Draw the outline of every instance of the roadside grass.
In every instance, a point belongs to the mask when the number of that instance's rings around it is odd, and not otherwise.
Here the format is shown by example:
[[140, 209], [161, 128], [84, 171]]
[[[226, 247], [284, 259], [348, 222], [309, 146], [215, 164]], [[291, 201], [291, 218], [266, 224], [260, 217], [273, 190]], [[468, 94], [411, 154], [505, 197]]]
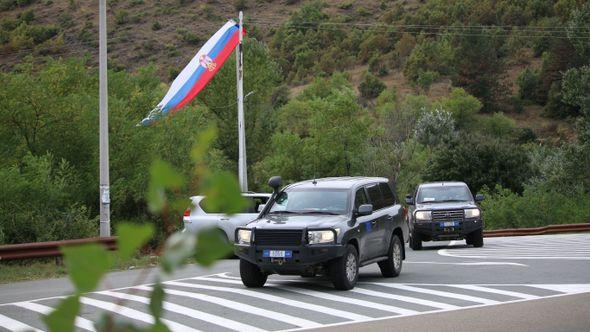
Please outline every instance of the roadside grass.
[[[60, 258], [48, 258], [46, 259], [35, 259], [22, 261], [6, 262], [0, 263], [0, 284], [10, 283], [14, 282], [57, 278], [66, 276], [67, 274], [65, 267]], [[113, 271], [131, 270], [138, 268], [153, 267], [159, 265], [159, 256], [151, 255], [141, 255], [125, 261], [115, 261]]]

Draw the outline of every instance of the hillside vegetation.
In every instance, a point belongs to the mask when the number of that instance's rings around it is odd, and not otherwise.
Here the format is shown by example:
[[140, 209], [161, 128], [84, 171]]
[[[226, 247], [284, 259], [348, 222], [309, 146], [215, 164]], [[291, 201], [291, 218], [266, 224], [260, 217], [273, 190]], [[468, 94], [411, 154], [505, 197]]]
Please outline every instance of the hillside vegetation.
[[[192, 105], [154, 127], [140, 128], [133, 126], [163, 97], [168, 84], [214, 30], [239, 9], [245, 10], [248, 35], [245, 41], [245, 93], [254, 92], [245, 100], [250, 189], [264, 190], [267, 177], [279, 174], [289, 182], [315, 177], [353, 175], [380, 175], [395, 180], [400, 199], [422, 181], [459, 180], [467, 182], [474, 192], [486, 192], [485, 217], [489, 228], [527, 226], [590, 221], [590, 119], [590, 3], [574, 0], [495, 1], [489, 0], [376, 1], [179, 1], [109, 0], [109, 99], [111, 142], [112, 219], [158, 222], [162, 235], [176, 228], [149, 214], [146, 202], [149, 167], [153, 160], [164, 159], [190, 177], [190, 152], [198, 133], [215, 123], [218, 136], [205, 161], [209, 168], [237, 172], [237, 140], [235, 94], [235, 67], [230, 60]], [[1, 50], [0, 137], [3, 143], [0, 153], [0, 244], [90, 236], [96, 233], [98, 201], [98, 77], [96, 69], [97, 4], [83, 1], [0, 0], [0, 46]], [[177, 196], [195, 194], [191, 182]]]

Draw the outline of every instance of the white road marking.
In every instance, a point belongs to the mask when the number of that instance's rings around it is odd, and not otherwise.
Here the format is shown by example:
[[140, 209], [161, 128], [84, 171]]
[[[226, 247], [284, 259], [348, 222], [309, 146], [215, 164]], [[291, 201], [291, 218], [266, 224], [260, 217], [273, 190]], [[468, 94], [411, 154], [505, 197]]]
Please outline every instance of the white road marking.
[[[154, 324], [154, 318], [149, 314], [133, 309], [112, 303], [93, 299], [85, 297], [81, 297], [79, 301], [83, 304], [100, 308], [104, 310], [110, 311], [124, 316], [150, 324]], [[165, 319], [160, 320], [167, 325], [172, 331], [177, 331], [188, 332], [190, 331], [195, 332], [199, 331], [188, 326], [172, 321]]]
[[[215, 304], [239, 311], [255, 315], [293, 325], [301, 327], [321, 327], [322, 324], [312, 321], [289, 315], [264, 309], [242, 303], [207, 295], [171, 289], [164, 289], [167, 294], [191, 298]], [[147, 286], [139, 286], [138, 289], [151, 290], [151, 287]]]
[[477, 297], [466, 295], [435, 290], [399, 284], [383, 283], [377, 283], [373, 282], [369, 284], [372, 284], [387, 287], [399, 289], [412, 292], [423, 293], [438, 296], [463, 300], [471, 302], [486, 304], [491, 305], [501, 303], [494, 300]]
[[492, 238], [486, 239], [486, 245], [482, 248], [452, 248], [461, 241], [451, 241], [448, 248], [441, 249], [436, 252], [440, 255], [444, 256], [461, 258], [484, 259], [525, 260], [590, 260], [590, 234], [586, 233], [580, 234], [545, 235], [505, 238]]
[[356, 287], [350, 291], [357, 293], [371, 296], [397, 300], [405, 302], [417, 304], [431, 307], [439, 309], [454, 309], [460, 307], [450, 304], [426, 300], [412, 297], [411, 297], [386, 293], [365, 289], [358, 287]]
[[[383, 304], [336, 295], [322, 292], [278, 284], [267, 283], [266, 286], [275, 287], [292, 292], [310, 296], [327, 300], [351, 304], [364, 307], [395, 313], [402, 315], [407, 315], [417, 313], [417, 311]], [[242, 284], [241, 281], [225, 279], [221, 276], [221, 278], [202, 278], [198, 277], [193, 279], [233, 284]]]
[[[48, 306], [43, 305], [38, 303], [30, 302], [20, 302], [13, 305], [33, 311], [40, 313], [44, 315], [49, 315], [54, 309]], [[94, 325], [91, 321], [81, 317], [77, 316], [74, 323], [79, 328], [90, 331], [95, 331]]]
[[405, 261], [404, 264], [422, 264], [443, 265], [447, 265], [470, 266], [495, 266], [500, 265], [513, 266], [517, 266], [528, 267], [528, 265], [523, 264], [519, 263], [507, 262], [461, 262], [457, 263], [447, 262], [423, 262]]
[[491, 293], [503, 295], [519, 298], [526, 299], [535, 299], [540, 298], [537, 296], [518, 292], [503, 290], [492, 288], [473, 285], [447, 285], [449, 286], [464, 289], [482, 292], [486, 292]]
[[358, 321], [369, 319], [370, 317], [336, 309], [324, 306], [303, 302], [260, 292], [235, 288], [205, 285], [199, 284], [179, 282], [164, 282], [164, 284], [175, 286], [199, 289], [203, 289], [216, 291], [233, 293], [278, 303], [298, 308], [302, 308], [307, 310], [314, 311], [342, 318], [349, 320]]
[[590, 284], [532, 284], [527, 286], [545, 289], [554, 291], [559, 292], [573, 294], [586, 293], [590, 292]]
[[[221, 326], [225, 327], [232, 330], [239, 331], [245, 330], [252, 331], [263, 331], [251, 325], [241, 323], [216, 315], [211, 314], [172, 303], [167, 301], [163, 301], [163, 308], [168, 311], [183, 315]], [[150, 300], [149, 298], [131, 294], [109, 291], [102, 291], [97, 293], [100, 294], [143, 303], [149, 304]]]
[[10, 331], [28, 331], [43, 332], [43, 330], [40, 330], [32, 327], [19, 321], [0, 314], [0, 327], [4, 328]]

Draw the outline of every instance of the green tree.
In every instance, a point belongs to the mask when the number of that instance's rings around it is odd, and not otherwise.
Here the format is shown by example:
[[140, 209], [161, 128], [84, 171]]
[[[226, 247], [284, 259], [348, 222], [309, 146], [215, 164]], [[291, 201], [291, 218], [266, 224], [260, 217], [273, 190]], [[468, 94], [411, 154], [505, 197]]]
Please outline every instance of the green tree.
[[452, 114], [457, 128], [460, 129], [469, 129], [474, 123], [476, 114], [482, 109], [483, 105], [479, 100], [471, 95], [461, 88], [454, 88], [449, 97], [442, 98], [439, 102], [440, 107]]

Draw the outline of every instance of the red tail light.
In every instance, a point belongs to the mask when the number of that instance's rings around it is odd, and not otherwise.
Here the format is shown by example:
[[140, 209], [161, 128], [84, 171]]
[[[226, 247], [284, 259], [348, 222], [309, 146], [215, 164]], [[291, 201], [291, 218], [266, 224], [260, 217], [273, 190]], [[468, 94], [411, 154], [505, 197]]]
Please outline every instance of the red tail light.
[[185, 217], [189, 217], [191, 212], [191, 209], [189, 208], [187, 208], [184, 212], [183, 216]]

